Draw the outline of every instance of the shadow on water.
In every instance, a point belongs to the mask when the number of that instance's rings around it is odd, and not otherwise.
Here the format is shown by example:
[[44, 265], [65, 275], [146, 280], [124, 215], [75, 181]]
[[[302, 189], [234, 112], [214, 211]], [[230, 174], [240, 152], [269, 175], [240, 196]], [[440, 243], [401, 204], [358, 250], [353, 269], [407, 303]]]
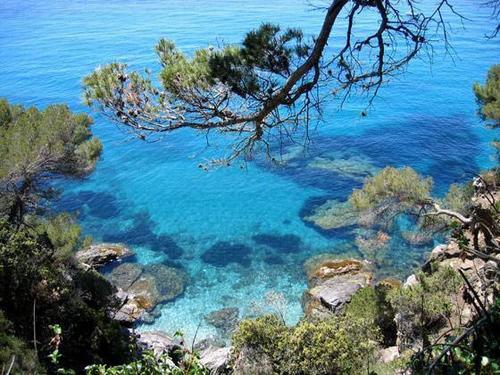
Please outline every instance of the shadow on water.
[[201, 257], [204, 262], [217, 267], [224, 267], [232, 263], [236, 263], [248, 268], [251, 263], [250, 255], [252, 250], [250, 247], [240, 243], [232, 243], [224, 241], [221, 241], [216, 243], [204, 252]]
[[328, 158], [334, 153], [349, 157], [365, 156], [375, 167], [380, 168], [390, 165], [398, 167], [411, 166], [419, 172], [432, 177], [435, 182], [436, 193], [443, 193], [451, 183], [462, 182], [471, 177], [480, 169], [472, 155], [479, 155], [482, 142], [474, 132], [470, 121], [461, 116], [447, 117], [422, 117], [407, 118], [404, 122], [382, 125], [375, 128], [370, 128], [360, 134], [352, 135], [314, 135], [306, 153], [296, 151], [297, 145], [285, 145], [283, 151], [287, 161], [283, 167], [272, 166], [268, 163], [260, 162], [259, 165], [275, 173], [291, 179], [301, 185], [322, 189], [332, 198], [345, 199], [353, 189], [361, 186], [363, 181], [325, 169], [311, 168], [310, 163], [316, 157]]
[[304, 245], [300, 237], [296, 235], [292, 234], [283, 234], [285, 235], [277, 234], [262, 233], [252, 236], [252, 240], [256, 243], [260, 245], [264, 245], [269, 247], [281, 253], [294, 253], [298, 252], [302, 250]]
[[96, 218], [103, 219], [109, 219], [120, 215], [120, 208], [114, 195], [106, 192], [84, 191], [80, 191], [72, 193], [67, 193], [63, 194], [56, 204], [56, 209], [59, 211], [64, 211], [77, 212], [82, 216], [90, 215]]
[[131, 245], [142, 246], [148, 247], [155, 251], [161, 252], [168, 256], [171, 259], [179, 259], [183, 254], [183, 249], [169, 236], [165, 234], [156, 234], [155, 229], [156, 225], [150, 216], [148, 212], [143, 211], [136, 214], [133, 218], [132, 226], [125, 230], [109, 232], [105, 233], [102, 237], [103, 241], [110, 242], [120, 242]]

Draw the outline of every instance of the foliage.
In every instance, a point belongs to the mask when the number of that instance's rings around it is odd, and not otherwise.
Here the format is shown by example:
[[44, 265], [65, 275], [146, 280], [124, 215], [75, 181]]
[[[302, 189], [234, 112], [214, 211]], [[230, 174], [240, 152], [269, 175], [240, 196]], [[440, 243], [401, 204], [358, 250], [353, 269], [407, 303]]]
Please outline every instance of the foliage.
[[407, 334], [415, 335], [426, 342], [429, 340], [430, 328], [441, 321], [450, 317], [457, 307], [453, 299], [457, 294], [459, 289], [462, 284], [462, 280], [456, 271], [449, 267], [442, 267], [429, 275], [422, 272], [418, 274], [418, 283], [404, 287], [391, 290], [388, 295], [388, 299], [395, 312], [410, 325], [415, 329]]
[[395, 344], [396, 338], [396, 326], [394, 321], [395, 313], [394, 307], [388, 302], [388, 293], [395, 287], [383, 285], [379, 285], [375, 287], [365, 287], [356, 292], [351, 299], [345, 310], [345, 316], [350, 321], [361, 321], [367, 324], [377, 326], [383, 337], [383, 342], [384, 346], [391, 346]]
[[40, 366], [36, 353], [22, 340], [14, 336], [14, 328], [11, 322], [6, 319], [4, 313], [0, 309], [0, 365], [6, 369], [13, 363], [11, 374], [14, 375], [21, 375], [29, 373], [34, 373], [41, 374], [45, 373], [44, 369]]
[[354, 190], [349, 199], [350, 203], [358, 210], [363, 210], [371, 208], [383, 202], [391, 201], [403, 205], [406, 203], [416, 203], [428, 200], [432, 186], [432, 178], [424, 178], [419, 175], [412, 169], [408, 167], [399, 169], [391, 167], [386, 167], [373, 177], [368, 178], [361, 189]]
[[195, 355], [188, 355], [182, 362], [178, 368], [166, 354], [156, 357], [152, 352], [145, 351], [138, 360], [127, 364], [111, 367], [103, 365], [91, 365], [86, 368], [86, 375], [209, 375], [208, 370], [204, 369]]
[[108, 316], [108, 311], [114, 307], [113, 288], [104, 278], [94, 271], [84, 271], [72, 266], [70, 259], [57, 257], [60, 252], [50, 240], [50, 235], [39, 228], [17, 228], [2, 220], [0, 224], [0, 307], [11, 322], [14, 335], [27, 342], [33, 342], [33, 319], [35, 319], [36, 337], [40, 361], [50, 368], [54, 368], [48, 357], [53, 351], [49, 344], [54, 336], [52, 326], [59, 325], [64, 332], [64, 340], [58, 348], [59, 364], [63, 367], [73, 368], [79, 372], [88, 363], [119, 363], [128, 359], [128, 340], [118, 323], [111, 320]]
[[[144, 72], [130, 71], [125, 64], [113, 63], [98, 68], [84, 79], [86, 102], [142, 139], [152, 134], [174, 131], [181, 128], [190, 128], [208, 132], [213, 129], [226, 133], [231, 132], [238, 136], [228, 157], [213, 162], [226, 165], [239, 156], [249, 157], [257, 149], [265, 150], [268, 155], [273, 151], [269, 144], [274, 137], [291, 136], [297, 129], [307, 127], [315, 113], [321, 114], [322, 98], [332, 94], [342, 93], [346, 96], [358, 90], [375, 94], [387, 78], [401, 71], [428, 45], [441, 38], [447, 43], [446, 15], [458, 15], [446, 0], [439, 0], [429, 13], [420, 11], [415, 0], [409, 0], [403, 4], [396, 0], [356, 1], [340, 0], [331, 2], [324, 10], [324, 20], [316, 36], [306, 39], [300, 29], [283, 29], [277, 25], [266, 23], [247, 33], [241, 43], [198, 49], [190, 57], [178, 49], [172, 41], [163, 38], [155, 48], [161, 64], [160, 81], [158, 87], [149, 70]], [[366, 16], [370, 20], [377, 19], [377, 30], [358, 33], [353, 32], [353, 25]], [[342, 45], [333, 43], [327, 48], [338, 27], [343, 34]], [[337, 24], [340, 18], [349, 20], [346, 27]]]
[[45, 200], [54, 196], [54, 191], [47, 186], [47, 181], [59, 175], [82, 176], [92, 170], [101, 152], [101, 143], [90, 133], [91, 118], [84, 114], [73, 114], [66, 105], [52, 105], [41, 111], [35, 108], [27, 108], [11, 105], [4, 99], [0, 99], [0, 158], [2, 162], [0, 166], [0, 215], [12, 222], [21, 222], [25, 213], [34, 212]]
[[496, 127], [500, 126], [500, 65], [493, 65], [490, 69], [488, 73], [487, 79], [484, 85], [477, 83], [473, 84], [473, 89], [480, 107], [479, 112], [483, 119], [491, 121], [493, 126]]
[[462, 327], [465, 333], [457, 337], [453, 336], [448, 337], [446, 342], [429, 345], [421, 351], [413, 355], [410, 362], [410, 368], [413, 373], [454, 374], [498, 374], [500, 371], [500, 341], [497, 333], [500, 329], [500, 299], [497, 298], [489, 313], [489, 318], [485, 320], [485, 316], [479, 316], [466, 327]]
[[368, 320], [360, 319], [351, 320], [345, 317], [335, 317], [324, 321], [316, 322], [301, 321], [296, 327], [287, 327], [281, 319], [272, 315], [266, 315], [253, 320], [243, 320], [233, 337], [233, 356], [235, 360], [246, 348], [250, 348], [258, 355], [269, 359], [275, 374], [297, 374], [301, 373], [314, 374], [325, 374], [338, 373], [342, 374], [362, 372], [372, 359], [379, 337], [378, 328]]

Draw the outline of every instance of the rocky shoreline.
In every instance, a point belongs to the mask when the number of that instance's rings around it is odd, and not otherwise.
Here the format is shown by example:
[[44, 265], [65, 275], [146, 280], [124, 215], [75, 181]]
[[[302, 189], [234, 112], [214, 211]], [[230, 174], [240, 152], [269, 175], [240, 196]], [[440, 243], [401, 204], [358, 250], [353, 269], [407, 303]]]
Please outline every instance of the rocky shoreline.
[[[172, 353], [177, 350], [191, 351], [181, 339], [173, 338], [162, 332], [156, 331], [136, 333], [133, 329], [136, 322], [154, 320], [155, 308], [159, 303], [173, 300], [184, 292], [188, 276], [181, 270], [161, 264], [144, 266], [124, 261], [133, 255], [132, 251], [125, 246], [118, 244], [98, 244], [80, 251], [76, 255], [76, 259], [86, 268], [100, 269], [111, 262], [119, 263], [106, 277], [116, 288], [116, 296], [121, 305], [112, 317], [131, 330], [136, 337], [139, 348], [153, 351], [156, 355]], [[336, 254], [322, 254], [313, 257], [306, 261], [304, 265], [309, 287], [304, 293], [302, 301], [305, 319], [316, 321], [325, 319], [341, 313], [356, 292], [364, 287], [375, 286], [369, 262], [350, 258], [340, 260]], [[463, 272], [473, 287], [480, 295], [485, 305], [491, 305], [500, 285], [498, 261], [482, 259], [461, 251], [458, 244], [451, 239], [447, 244], [438, 245], [431, 252], [428, 260], [422, 267], [423, 272], [428, 270], [431, 265], [450, 268], [458, 272]], [[228, 372], [231, 347], [226, 345], [226, 340], [203, 340], [194, 347], [200, 354], [200, 362], [214, 374], [223, 374]], [[397, 338], [395, 345], [381, 349], [379, 356], [380, 362], [391, 362], [409, 349], [415, 351], [422, 348], [423, 342], [412, 341], [411, 333], [414, 328], [409, 326], [410, 317], [396, 316]], [[205, 318], [206, 322], [214, 326], [220, 336], [227, 339], [237, 326], [240, 317], [238, 308], [226, 308], [208, 313]], [[473, 305], [462, 295], [456, 295], [457, 299], [462, 303], [461, 316], [451, 318], [460, 320], [463, 325], [475, 318]], [[420, 281], [417, 274], [411, 274], [402, 287], [407, 288], [417, 285]], [[399, 286], [400, 281], [395, 279], [387, 279], [378, 282], [376, 285]], [[500, 261], [500, 252], [490, 256]]]

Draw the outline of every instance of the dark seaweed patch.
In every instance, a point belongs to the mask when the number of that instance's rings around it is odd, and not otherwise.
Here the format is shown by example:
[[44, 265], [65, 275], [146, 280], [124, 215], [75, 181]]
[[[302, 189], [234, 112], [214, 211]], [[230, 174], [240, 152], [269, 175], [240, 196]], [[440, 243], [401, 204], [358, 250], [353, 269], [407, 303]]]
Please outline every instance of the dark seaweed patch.
[[275, 250], [279, 252], [286, 253], [294, 253], [298, 252], [303, 248], [303, 244], [301, 238], [295, 235], [291, 234], [267, 234], [263, 233], [252, 236], [253, 241], [260, 245], [264, 245], [270, 247]]
[[224, 241], [219, 241], [202, 254], [201, 258], [206, 263], [219, 267], [223, 267], [235, 262], [246, 267], [250, 266], [251, 262], [249, 255], [251, 251], [251, 248], [241, 243], [232, 243]]

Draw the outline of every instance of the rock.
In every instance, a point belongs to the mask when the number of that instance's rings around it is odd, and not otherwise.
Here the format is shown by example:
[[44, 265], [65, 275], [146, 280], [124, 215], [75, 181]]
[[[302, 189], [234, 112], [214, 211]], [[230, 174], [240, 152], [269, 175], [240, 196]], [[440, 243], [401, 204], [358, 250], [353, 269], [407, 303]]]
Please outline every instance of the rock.
[[115, 320], [127, 326], [132, 326], [136, 321], [141, 320], [146, 310], [140, 306], [139, 307], [139, 302], [130, 297], [124, 292], [126, 296], [121, 307], [116, 311], [112, 317]]
[[402, 238], [409, 244], [415, 246], [423, 246], [427, 245], [432, 244], [433, 240], [433, 238], [431, 234], [419, 232], [407, 231], [403, 231], [401, 234]]
[[498, 263], [492, 260], [490, 260], [485, 263], [484, 268], [484, 275], [487, 280], [493, 280], [493, 281], [500, 276], [498, 268]]
[[355, 243], [366, 258], [371, 259], [376, 259], [379, 255], [379, 253], [388, 249], [389, 242], [391, 237], [386, 233], [382, 231], [377, 232], [369, 230], [358, 230], [358, 234], [355, 239]]
[[267, 354], [258, 352], [254, 349], [248, 347], [244, 347], [238, 354], [235, 360], [234, 364], [233, 373], [240, 375], [268, 375], [274, 373], [271, 358]]
[[321, 255], [313, 257], [305, 262], [305, 266], [308, 278], [308, 284], [310, 289], [305, 292], [303, 298], [303, 306], [305, 313], [308, 318], [319, 319], [323, 319], [338, 313], [342, 310], [345, 304], [349, 302], [353, 294], [359, 289], [370, 284], [372, 274], [366, 271], [364, 262], [354, 259], [337, 259]]
[[113, 269], [111, 273], [107, 277], [112, 284], [121, 289], [126, 290], [139, 278], [143, 271], [142, 267], [135, 263], [122, 263]]
[[341, 312], [343, 308], [351, 299], [355, 292], [363, 287], [368, 286], [370, 282], [370, 275], [365, 273], [358, 273], [356, 274], [349, 274], [337, 276], [329, 279], [307, 291], [304, 296], [304, 309], [307, 317], [317, 319], [323, 319]]
[[335, 200], [329, 200], [322, 205], [316, 208], [311, 215], [304, 218], [305, 221], [308, 221], [323, 229], [328, 230], [335, 229], [347, 226], [351, 226], [356, 224], [358, 215], [349, 202], [342, 202]]
[[321, 157], [314, 158], [307, 166], [311, 168], [327, 170], [358, 181], [363, 181], [365, 177], [372, 176], [379, 170], [371, 164], [369, 160], [358, 156], [354, 156], [347, 158], [336, 158], [332, 159]]
[[434, 248], [431, 253], [430, 258], [433, 260], [440, 260], [444, 258], [445, 256], [445, 250], [447, 249], [447, 245], [444, 245], [442, 244], [435, 247]]
[[157, 356], [164, 354], [172, 355], [176, 351], [184, 349], [183, 348], [182, 344], [177, 340], [170, 337], [164, 333], [159, 331], [149, 331], [137, 333], [137, 346], [143, 350], [148, 350], [153, 352]]
[[161, 264], [155, 264], [147, 267], [146, 270], [146, 274], [150, 275], [154, 278], [157, 289], [159, 293], [159, 298], [160, 302], [166, 302], [174, 299], [183, 293], [187, 284], [188, 278], [187, 274], [182, 270]]
[[355, 273], [364, 268], [363, 262], [355, 259], [342, 259], [322, 258], [317, 256], [306, 261], [305, 265], [309, 286], [315, 286], [327, 279], [340, 275], [348, 273]]
[[399, 288], [402, 284], [403, 283], [399, 280], [394, 278], [388, 278], [381, 280], [378, 284], [378, 286], [386, 287], [390, 289], [395, 288]]
[[462, 250], [460, 250], [459, 245], [455, 242], [453, 241], [449, 243], [444, 250], [444, 254], [446, 258], [455, 258], [461, 256], [462, 252]]
[[210, 313], [205, 316], [205, 321], [215, 327], [222, 337], [226, 337], [230, 335], [234, 330], [238, 322], [239, 314], [239, 309], [236, 307], [230, 307], [224, 308], [214, 311]]
[[393, 346], [379, 350], [379, 361], [383, 363], [388, 363], [393, 361], [399, 357], [399, 350], [397, 346]]
[[222, 347], [210, 346], [200, 352], [200, 361], [203, 366], [210, 371], [210, 374], [215, 375], [225, 374], [229, 372], [229, 360], [232, 347]]
[[221, 338], [217, 336], [211, 335], [195, 343], [194, 348], [196, 351], [201, 352], [209, 348], [210, 347], [216, 347], [220, 348], [225, 347], [226, 344], [224, 339]]
[[118, 287], [117, 298], [122, 301], [122, 305], [114, 315], [114, 319], [126, 324], [131, 324], [140, 320], [151, 324], [160, 313], [154, 310], [158, 303], [165, 302], [172, 300], [184, 292], [188, 278], [184, 271], [161, 264], [148, 265], [144, 270], [140, 265], [129, 263], [124, 263], [113, 270], [108, 277], [112, 283]]
[[160, 294], [157, 288], [155, 280], [153, 276], [148, 274], [144, 274], [133, 283], [127, 291], [129, 295], [129, 298], [137, 302], [137, 306], [145, 310], [153, 309], [160, 300]]
[[418, 284], [418, 280], [415, 274], [413, 274], [408, 277], [403, 285], [404, 288], [412, 286]]
[[89, 267], [98, 268], [103, 266], [111, 262], [128, 257], [133, 255], [133, 252], [127, 247], [121, 244], [103, 243], [102, 244], [92, 245], [84, 249], [77, 251], [75, 255], [76, 259], [81, 263]]

